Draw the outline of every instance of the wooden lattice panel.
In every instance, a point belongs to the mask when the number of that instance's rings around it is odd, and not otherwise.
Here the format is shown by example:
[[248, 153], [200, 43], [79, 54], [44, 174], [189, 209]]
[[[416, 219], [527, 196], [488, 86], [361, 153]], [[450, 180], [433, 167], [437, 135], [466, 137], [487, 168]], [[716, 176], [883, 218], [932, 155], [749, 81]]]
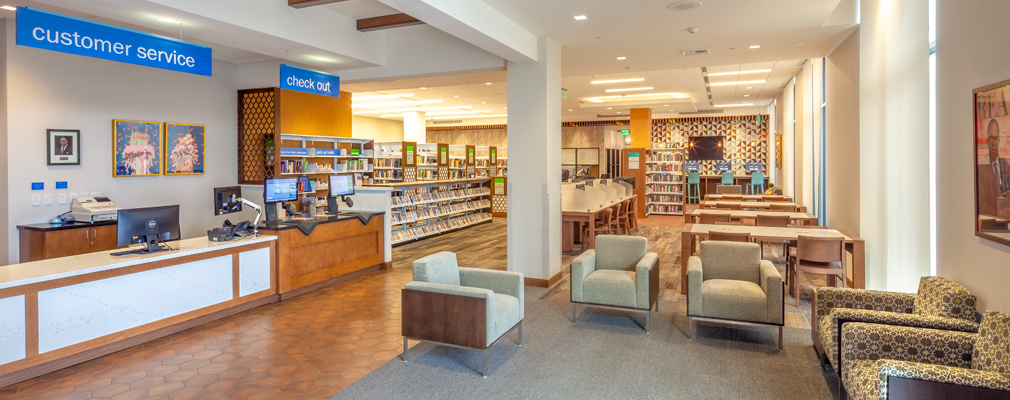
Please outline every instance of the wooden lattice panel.
[[276, 95], [274, 89], [259, 89], [255, 90], [240, 91], [239, 106], [238, 136], [239, 140], [238, 169], [238, 181], [242, 184], [261, 184], [265, 179], [273, 176], [275, 158], [274, 143], [276, 128]]
[[417, 171], [417, 167], [413, 166], [405, 166], [403, 169], [403, 182], [418, 182], [417, 176], [418, 178]]
[[437, 178], [440, 180], [448, 180], [449, 178], [449, 167], [446, 165], [442, 165], [437, 167]]

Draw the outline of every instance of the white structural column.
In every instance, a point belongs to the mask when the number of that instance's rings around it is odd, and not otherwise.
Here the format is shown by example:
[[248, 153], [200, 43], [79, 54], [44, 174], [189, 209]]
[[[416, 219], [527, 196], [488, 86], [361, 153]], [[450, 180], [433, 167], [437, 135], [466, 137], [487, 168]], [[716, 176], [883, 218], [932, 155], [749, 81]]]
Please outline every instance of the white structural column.
[[508, 270], [524, 273], [527, 278], [547, 280], [561, 271], [561, 212], [560, 205], [561, 151], [561, 55], [560, 46], [548, 38], [542, 37], [538, 39], [538, 61], [526, 63], [508, 63], [508, 130], [507, 140], [509, 161], [508, 176], [508, 241], [507, 254]]
[[919, 0], [865, 0], [861, 4], [860, 69], [860, 235], [866, 242], [866, 284], [867, 288], [914, 292], [920, 276], [930, 273], [929, 165], [928, 2]]
[[425, 120], [426, 112], [411, 111], [403, 114], [404, 132], [404, 140], [419, 143], [426, 143], [426, 122]]

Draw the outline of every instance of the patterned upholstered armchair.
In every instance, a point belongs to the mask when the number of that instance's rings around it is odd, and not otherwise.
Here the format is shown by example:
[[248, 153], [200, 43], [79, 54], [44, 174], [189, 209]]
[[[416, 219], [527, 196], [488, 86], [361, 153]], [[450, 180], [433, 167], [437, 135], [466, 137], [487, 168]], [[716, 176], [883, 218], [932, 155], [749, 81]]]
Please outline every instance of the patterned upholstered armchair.
[[411, 339], [483, 351], [483, 360], [482, 376], [487, 377], [487, 350], [508, 332], [518, 328], [518, 345], [522, 346], [522, 323], [524, 316], [524, 279], [522, 273], [458, 267], [455, 254], [451, 252], [441, 252], [416, 260], [413, 264], [413, 281], [406, 284], [402, 292], [402, 319], [401, 328], [404, 338], [403, 361], [407, 361], [407, 339]]
[[608, 235], [601, 235], [596, 238], [596, 248], [585, 252], [571, 262], [571, 283], [572, 323], [575, 323], [577, 304], [581, 305], [639, 312], [644, 312], [646, 316], [645, 332], [649, 332], [649, 315], [654, 305], [658, 313], [659, 271], [658, 254], [647, 251], [647, 240], [643, 237]]
[[842, 328], [842, 377], [846, 391], [852, 398], [860, 400], [875, 399], [1010, 399], [1010, 312], [986, 311], [978, 333], [972, 333], [861, 323], [847, 323]]
[[834, 371], [839, 371], [839, 350], [838, 341], [841, 326], [848, 322], [860, 322], [976, 333], [979, 325], [976, 321], [976, 296], [960, 285], [946, 278], [935, 276], [921, 277], [917, 294], [843, 288], [822, 287], [815, 289], [812, 304], [812, 335], [815, 348], [822, 359], [827, 358]]
[[771, 261], [761, 260], [761, 249], [758, 244], [707, 240], [700, 244], [700, 256], [690, 256], [688, 263], [687, 282], [689, 331], [693, 332], [695, 320], [718, 322], [730, 321], [750, 325], [770, 325], [778, 328], [778, 349], [782, 350], [782, 329], [784, 322], [784, 289], [782, 277]]

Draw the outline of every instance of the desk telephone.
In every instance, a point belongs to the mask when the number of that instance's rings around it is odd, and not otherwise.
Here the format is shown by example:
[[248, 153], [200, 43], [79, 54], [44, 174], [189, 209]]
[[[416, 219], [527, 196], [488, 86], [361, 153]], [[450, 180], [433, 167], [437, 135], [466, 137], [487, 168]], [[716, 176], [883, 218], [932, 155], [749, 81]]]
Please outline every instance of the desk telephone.
[[244, 238], [253, 234], [247, 231], [251, 223], [248, 220], [240, 222], [237, 224], [232, 224], [229, 220], [225, 220], [223, 227], [212, 229], [207, 232], [209, 240], [217, 242], [225, 241], [229, 241], [236, 237]]

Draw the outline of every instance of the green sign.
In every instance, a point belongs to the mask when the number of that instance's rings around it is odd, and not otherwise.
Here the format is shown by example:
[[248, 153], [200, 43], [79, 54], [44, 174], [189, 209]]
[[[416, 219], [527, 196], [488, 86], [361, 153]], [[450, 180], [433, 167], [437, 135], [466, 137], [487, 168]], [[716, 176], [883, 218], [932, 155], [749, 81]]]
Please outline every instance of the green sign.
[[407, 145], [405, 150], [406, 154], [406, 164], [409, 165], [413, 165], [415, 162], [414, 146], [411, 145]]
[[350, 151], [350, 155], [353, 156], [360, 156], [360, 149], [351, 149]]
[[494, 195], [505, 195], [505, 189], [504, 178], [495, 178], [493, 179], [494, 185]]
[[562, 88], [562, 96], [561, 94], [562, 99], [567, 99], [567, 93], [568, 93], [567, 89]]
[[490, 152], [490, 162], [492, 163], [496, 163], [496, 149], [491, 149]]
[[630, 135], [630, 130], [628, 129], [624, 129], [620, 131], [621, 135], [628, 136], [626, 135]]
[[474, 150], [473, 148], [469, 148], [468, 151], [468, 160], [469, 158], [468, 164], [474, 164]]

